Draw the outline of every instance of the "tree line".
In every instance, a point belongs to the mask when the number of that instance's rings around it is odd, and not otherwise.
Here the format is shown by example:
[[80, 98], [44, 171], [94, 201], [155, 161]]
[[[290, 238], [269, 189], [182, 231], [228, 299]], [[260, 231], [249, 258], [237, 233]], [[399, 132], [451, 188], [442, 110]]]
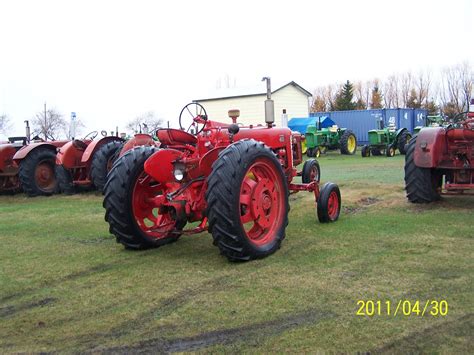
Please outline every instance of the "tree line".
[[[55, 140], [62, 138], [70, 139], [79, 137], [84, 131], [86, 127], [83, 121], [79, 117], [73, 122], [65, 119], [64, 115], [54, 108], [45, 109], [36, 113], [30, 120], [32, 139]], [[134, 133], [151, 133], [162, 127], [163, 123], [162, 119], [157, 117], [153, 111], [149, 111], [134, 118], [128, 121], [126, 125], [126, 129]], [[0, 133], [7, 134], [11, 127], [11, 118], [6, 114], [0, 114]]]
[[357, 110], [391, 108], [423, 108], [428, 110], [428, 114], [432, 115], [441, 114], [449, 118], [467, 110], [474, 79], [474, 72], [468, 61], [454, 66], [444, 68], [435, 80], [432, 72], [424, 69], [416, 74], [409, 72], [393, 74], [383, 80], [377, 78], [364, 82], [352, 82], [348, 80], [343, 84], [331, 84], [316, 88], [313, 95], [313, 101], [311, 107], [311, 112], [320, 112], [346, 110]]

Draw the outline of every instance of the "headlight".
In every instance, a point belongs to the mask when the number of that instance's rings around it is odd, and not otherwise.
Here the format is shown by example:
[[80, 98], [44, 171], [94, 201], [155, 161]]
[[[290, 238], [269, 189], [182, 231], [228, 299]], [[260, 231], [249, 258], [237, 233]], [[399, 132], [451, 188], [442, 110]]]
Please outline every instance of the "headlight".
[[181, 181], [184, 179], [185, 173], [185, 168], [183, 164], [175, 164], [173, 174], [176, 181]]

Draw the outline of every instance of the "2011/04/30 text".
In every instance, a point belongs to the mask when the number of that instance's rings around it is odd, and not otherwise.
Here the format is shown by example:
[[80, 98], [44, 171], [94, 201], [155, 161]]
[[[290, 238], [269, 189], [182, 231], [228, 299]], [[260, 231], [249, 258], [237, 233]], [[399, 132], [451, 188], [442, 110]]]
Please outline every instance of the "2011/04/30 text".
[[399, 315], [406, 316], [423, 316], [442, 317], [448, 315], [448, 302], [445, 300], [428, 300], [424, 301], [416, 300], [412, 301], [408, 300], [398, 300], [398, 302], [394, 302], [390, 300], [358, 300], [356, 314], [358, 316], [395, 316]]

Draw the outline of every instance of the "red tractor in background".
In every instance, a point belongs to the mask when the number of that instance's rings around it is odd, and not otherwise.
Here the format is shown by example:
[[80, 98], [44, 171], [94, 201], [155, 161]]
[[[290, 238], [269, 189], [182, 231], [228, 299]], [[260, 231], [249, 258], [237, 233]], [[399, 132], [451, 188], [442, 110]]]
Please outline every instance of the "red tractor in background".
[[111, 168], [114, 160], [122, 146], [124, 140], [116, 136], [107, 136], [107, 132], [102, 131], [103, 138], [99, 140], [93, 140], [99, 134], [96, 130], [88, 134], [82, 139], [75, 139], [62, 146], [59, 150], [56, 157], [56, 174], [59, 184], [60, 191], [67, 194], [73, 194], [80, 188], [88, 188], [95, 187], [101, 189], [105, 184], [108, 172]]
[[[182, 234], [193, 234], [208, 230], [221, 253], [232, 261], [244, 261], [268, 256], [278, 250], [285, 236], [289, 208], [288, 195], [300, 191], [314, 192], [320, 222], [336, 221], [340, 215], [341, 198], [338, 186], [330, 182], [319, 188], [320, 172], [319, 165], [315, 159], [308, 159], [299, 173], [296, 168], [302, 161], [301, 134], [286, 128], [273, 128], [274, 112], [269, 78], [264, 78], [267, 82], [267, 99], [265, 103], [265, 115], [266, 127], [239, 127], [236, 122], [239, 112], [235, 110], [228, 111], [233, 123], [229, 124], [210, 121], [204, 108], [196, 103], [188, 104], [181, 112], [179, 119], [181, 129], [160, 129], [157, 134], [162, 147], [137, 147], [130, 150], [115, 162], [104, 189], [105, 218], [117, 240], [129, 249], [141, 249], [159, 246], [176, 241]], [[187, 222], [201, 222], [195, 227], [184, 231]], [[295, 176], [301, 176], [303, 184], [292, 183]]]
[[424, 128], [409, 141], [405, 161], [405, 181], [408, 201], [415, 203], [429, 203], [440, 199], [441, 194], [469, 194], [469, 190], [474, 190], [474, 94], [470, 101], [469, 111], [461, 114], [453, 119], [453, 123], [445, 127], [430, 127]]
[[51, 141], [47, 142], [40, 140], [36, 140], [30, 143], [30, 131], [28, 121], [26, 121], [26, 137], [13, 137], [9, 138], [10, 143], [6, 144], [0, 145], [0, 192], [15, 192], [21, 189], [29, 196], [50, 195], [57, 192], [57, 183], [54, 171], [56, 155], [56, 150], [68, 141]]

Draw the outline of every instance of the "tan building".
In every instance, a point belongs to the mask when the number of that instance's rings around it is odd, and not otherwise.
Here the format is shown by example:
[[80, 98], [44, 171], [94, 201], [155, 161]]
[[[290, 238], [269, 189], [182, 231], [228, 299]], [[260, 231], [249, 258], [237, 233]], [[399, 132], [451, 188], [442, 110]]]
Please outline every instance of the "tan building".
[[[210, 120], [225, 122], [229, 119], [227, 114], [229, 109], [240, 109], [240, 116], [237, 122], [246, 125], [251, 125], [265, 124], [264, 103], [266, 99], [266, 89], [265, 85], [261, 85], [261, 90], [242, 90], [230, 89], [222, 90], [211, 97], [207, 98], [192, 100], [201, 104], [205, 108]], [[313, 95], [309, 92], [293, 81], [272, 90], [272, 99], [275, 105], [275, 123], [277, 127], [281, 127], [281, 117], [283, 109], [285, 109], [289, 119], [296, 117], [309, 117], [309, 98]]]

